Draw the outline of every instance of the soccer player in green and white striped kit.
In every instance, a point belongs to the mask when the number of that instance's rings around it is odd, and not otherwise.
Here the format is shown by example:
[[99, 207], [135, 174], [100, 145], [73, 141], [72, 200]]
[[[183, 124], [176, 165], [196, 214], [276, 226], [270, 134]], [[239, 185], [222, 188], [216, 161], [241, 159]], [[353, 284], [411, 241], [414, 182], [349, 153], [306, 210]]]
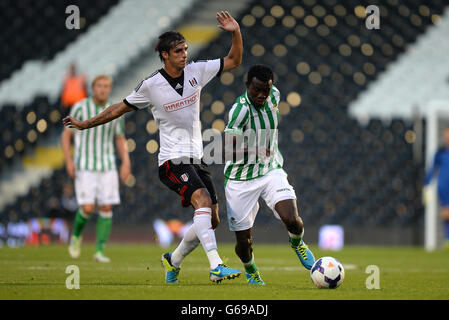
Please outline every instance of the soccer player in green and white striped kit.
[[252, 246], [252, 228], [259, 208], [258, 199], [263, 198], [276, 217], [284, 223], [288, 232], [290, 245], [305, 268], [310, 270], [314, 262], [314, 256], [303, 240], [304, 228], [302, 220], [298, 215], [295, 191], [288, 181], [286, 172], [282, 169], [283, 163], [283, 158], [278, 148], [277, 128], [278, 128], [280, 92], [273, 84], [273, 73], [269, 67], [262, 65], [254, 65], [249, 70], [246, 84], [247, 90], [243, 95], [237, 98], [229, 113], [229, 121], [225, 129], [226, 135], [226, 140], [233, 143], [225, 147], [226, 162], [224, 170], [225, 176], [225, 189], [228, 221], [230, 230], [235, 232], [236, 238], [236, 244], [235, 251], [244, 266], [248, 284], [264, 285], [254, 258]]
[[[116, 163], [114, 142], [121, 160], [120, 177], [124, 184], [131, 173], [127, 143], [124, 133], [124, 119], [120, 118], [100, 126], [82, 131], [65, 128], [62, 134], [61, 143], [65, 158], [67, 174], [74, 179], [76, 196], [79, 207], [75, 218], [73, 232], [69, 246], [69, 253], [72, 258], [79, 258], [81, 251], [82, 232], [90, 217], [96, 210], [96, 204], [98, 208], [98, 217], [96, 231], [97, 240], [94, 256], [95, 261], [106, 263], [111, 261], [104, 253], [104, 247], [110, 233], [112, 225], [113, 205], [120, 204], [119, 185], [119, 180]], [[79, 102], [72, 107], [70, 115], [78, 120], [84, 120], [94, 116], [101, 112], [110, 105], [108, 99], [112, 86], [112, 79], [105, 75], [97, 75], [92, 82], [92, 89], [93, 95]], [[71, 154], [71, 141], [74, 136], [74, 158]]]

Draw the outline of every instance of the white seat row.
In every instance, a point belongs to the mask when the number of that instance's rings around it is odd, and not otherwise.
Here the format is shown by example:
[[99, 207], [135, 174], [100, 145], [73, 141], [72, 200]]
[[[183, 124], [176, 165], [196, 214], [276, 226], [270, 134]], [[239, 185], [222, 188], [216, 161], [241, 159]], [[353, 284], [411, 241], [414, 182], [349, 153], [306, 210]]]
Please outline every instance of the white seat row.
[[58, 99], [62, 88], [63, 79], [71, 63], [75, 62], [79, 70], [87, 74], [91, 80], [98, 73], [105, 73], [113, 77], [120, 71], [125, 69], [130, 63], [135, 58], [146, 48], [154, 42], [159, 34], [170, 27], [192, 3], [192, 0], [167, 0], [163, 1], [155, 0], [122, 0], [84, 34], [79, 37], [60, 52], [50, 62], [36, 61], [27, 61], [21, 69], [14, 72], [10, 78], [0, 83], [0, 106], [10, 102], [20, 107], [30, 102], [36, 95], [41, 94], [47, 95], [52, 102]]
[[397, 61], [389, 65], [386, 71], [379, 75], [378, 79], [369, 86], [349, 107], [350, 114], [362, 121], [372, 118], [398, 118], [411, 119], [417, 110], [424, 114], [424, 109], [429, 101], [437, 99], [449, 99], [449, 68], [446, 68], [449, 64], [449, 36], [449, 9], [447, 9], [442, 16], [439, 24], [431, 26], [399, 57]]

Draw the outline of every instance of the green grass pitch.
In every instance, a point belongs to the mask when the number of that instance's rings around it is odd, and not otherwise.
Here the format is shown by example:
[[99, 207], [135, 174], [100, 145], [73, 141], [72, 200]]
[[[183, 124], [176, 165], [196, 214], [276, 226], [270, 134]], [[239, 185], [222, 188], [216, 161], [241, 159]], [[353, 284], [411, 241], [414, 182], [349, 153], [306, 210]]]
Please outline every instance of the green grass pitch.
[[[358, 299], [449, 299], [449, 252], [442, 250], [430, 253], [425, 252], [422, 248], [408, 247], [393, 247], [347, 246], [341, 251], [336, 252], [319, 250], [316, 246], [311, 246], [316, 258], [329, 255], [337, 258], [343, 263], [346, 273], [345, 282], [335, 290], [316, 289], [310, 278], [309, 272], [302, 267], [293, 251], [286, 245], [278, 245], [254, 244], [255, 258], [266, 286], [248, 286], [243, 276], [233, 280], [226, 280], [219, 284], [212, 283], [208, 278], [208, 261], [201, 247], [197, 248], [183, 263], [178, 284], [166, 286], [160, 260], [161, 254], [174, 248], [165, 249], [149, 244], [121, 244], [111, 243], [107, 248], [107, 253], [113, 261], [109, 264], [99, 264], [92, 260], [94, 246], [90, 244], [83, 244], [81, 259], [74, 260], [69, 257], [65, 246], [58, 246], [18, 248], [0, 248], [0, 299], [145, 299], [168, 300], [244, 300]], [[236, 268], [242, 268], [231, 244], [220, 244], [219, 250], [222, 257], [229, 266]], [[377, 265], [380, 271], [380, 289], [366, 289], [366, 280], [370, 275], [365, 272], [368, 265]], [[66, 289], [66, 279], [71, 275], [65, 273], [68, 265], [77, 265], [80, 272], [80, 289]]]

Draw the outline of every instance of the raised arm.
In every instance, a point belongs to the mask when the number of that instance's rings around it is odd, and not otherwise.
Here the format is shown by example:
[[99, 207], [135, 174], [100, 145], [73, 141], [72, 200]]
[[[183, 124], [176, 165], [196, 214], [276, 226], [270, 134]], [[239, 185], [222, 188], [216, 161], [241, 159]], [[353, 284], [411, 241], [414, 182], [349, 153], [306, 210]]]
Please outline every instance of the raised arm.
[[113, 120], [121, 116], [126, 113], [135, 110], [128, 106], [123, 102], [118, 103], [110, 106], [103, 111], [99, 114], [91, 118], [84, 121], [80, 121], [70, 116], [64, 118], [62, 121], [64, 125], [70, 128], [75, 128], [79, 130], [89, 129], [90, 128], [104, 124]]
[[232, 45], [230, 50], [228, 54], [224, 59], [223, 69], [224, 71], [236, 68], [240, 65], [242, 61], [243, 51], [243, 42], [241, 33], [239, 25], [235, 19], [226, 11], [222, 11], [221, 13], [217, 13], [217, 20], [221, 29], [232, 33]]

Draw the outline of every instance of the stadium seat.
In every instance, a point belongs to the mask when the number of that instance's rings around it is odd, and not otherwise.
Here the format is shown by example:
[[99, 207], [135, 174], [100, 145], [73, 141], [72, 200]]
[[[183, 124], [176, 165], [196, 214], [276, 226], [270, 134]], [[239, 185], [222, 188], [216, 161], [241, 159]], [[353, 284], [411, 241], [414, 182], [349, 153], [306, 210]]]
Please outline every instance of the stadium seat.
[[[285, 103], [280, 123], [280, 146], [289, 180], [297, 192], [300, 214], [307, 225], [335, 223], [351, 226], [403, 226], [422, 222], [423, 209], [420, 200], [419, 182], [423, 176], [423, 168], [413, 162], [412, 145], [406, 141], [405, 134], [412, 129], [412, 124], [397, 113], [387, 121], [377, 116], [361, 125], [349, 112], [349, 105], [358, 99], [367, 99], [363, 92], [376, 90], [379, 110], [388, 98], [384, 91], [395, 82], [405, 81], [405, 77], [398, 77], [374, 89], [378, 81], [400, 64], [401, 58], [427, 28], [432, 25], [432, 15], [442, 15], [447, 3], [443, 1], [410, 1], [407, 6], [409, 13], [400, 8], [398, 1], [386, 1], [381, 6], [382, 26], [380, 30], [366, 30], [365, 17], [356, 7], [369, 5], [368, 1], [353, 0], [341, 2], [333, 0], [299, 2], [291, 0], [281, 1], [253, 1], [238, 19], [241, 25], [245, 47], [243, 66], [231, 71], [233, 81], [225, 85], [222, 78], [212, 81], [203, 91], [202, 119], [204, 129], [210, 128], [216, 119], [226, 121], [233, 97], [239, 96], [244, 90], [244, 75], [251, 65], [261, 63], [269, 64], [276, 72], [275, 84], [281, 91], [281, 101]], [[152, 116], [146, 110], [127, 115], [127, 138], [135, 141], [136, 147], [131, 153], [135, 184], [121, 187], [122, 200], [127, 203], [115, 209], [114, 216], [118, 223], [140, 224], [151, 222], [155, 216], [167, 219], [173, 217], [191, 217], [191, 210], [181, 209], [179, 196], [167, 190], [159, 180], [157, 173], [157, 151], [146, 146], [151, 139], [158, 141], [157, 133], [150, 133], [145, 129]], [[196, 55], [204, 59], [224, 56], [227, 50], [222, 44], [230, 42], [228, 34], [222, 34]], [[46, 199], [49, 195], [44, 187], [31, 190], [30, 195], [19, 200], [31, 215], [41, 214], [46, 210], [22, 202], [39, 199]], [[223, 165], [211, 165], [210, 169], [215, 180], [220, 204], [224, 208]], [[273, 224], [273, 214], [262, 204], [256, 224]], [[45, 182], [57, 195], [60, 191], [58, 181], [65, 175], [62, 171], [52, 176], [51, 183]], [[219, 115], [212, 112], [212, 102], [226, 100], [225, 111]], [[289, 100], [290, 93], [300, 95], [299, 105], [294, 106]], [[119, 54], [132, 58], [133, 52], [124, 50]], [[117, 76], [123, 71], [117, 63]], [[18, 209], [11, 205], [5, 212]], [[95, 56], [95, 52], [85, 52], [87, 56]]]

